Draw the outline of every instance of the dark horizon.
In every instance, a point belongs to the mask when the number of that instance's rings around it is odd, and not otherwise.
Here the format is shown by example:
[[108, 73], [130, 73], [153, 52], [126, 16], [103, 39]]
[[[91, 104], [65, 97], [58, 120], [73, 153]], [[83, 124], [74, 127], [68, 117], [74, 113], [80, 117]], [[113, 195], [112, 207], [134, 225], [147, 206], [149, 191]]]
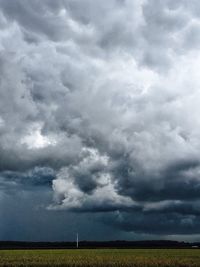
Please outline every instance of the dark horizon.
[[[119, 248], [123, 249], [128, 248], [200, 248], [200, 242], [184, 242], [168, 240], [156, 240], [128, 241], [124, 240], [106, 241], [85, 241], [83, 240], [79, 242], [79, 244], [78, 249], [91, 248], [91, 249], [106, 248]], [[16, 241], [0, 241], [0, 250], [3, 249], [66, 249], [77, 249], [77, 245], [76, 241], [72, 242], [66, 242], [68, 241], [60, 242], [36, 242]]]

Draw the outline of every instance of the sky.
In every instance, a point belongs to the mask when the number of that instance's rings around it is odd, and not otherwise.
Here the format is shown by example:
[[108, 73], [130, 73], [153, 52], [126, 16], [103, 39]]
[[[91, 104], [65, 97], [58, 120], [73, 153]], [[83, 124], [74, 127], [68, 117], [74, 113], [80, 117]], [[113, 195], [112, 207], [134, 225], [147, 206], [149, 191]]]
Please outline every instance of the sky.
[[196, 0], [74, 0], [0, 0], [0, 240], [55, 241], [75, 240], [77, 231], [81, 240], [112, 240], [171, 239], [195, 241], [200, 240], [200, 41], [200, 2]]

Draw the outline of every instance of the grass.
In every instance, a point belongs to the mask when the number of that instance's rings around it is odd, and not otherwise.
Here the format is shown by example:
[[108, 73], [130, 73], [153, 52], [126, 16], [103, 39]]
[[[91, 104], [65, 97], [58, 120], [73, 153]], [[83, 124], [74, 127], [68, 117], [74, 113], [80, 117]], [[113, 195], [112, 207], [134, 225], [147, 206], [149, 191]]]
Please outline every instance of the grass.
[[85, 249], [77, 250], [72, 250], [0, 250], [0, 267], [29, 267], [27, 266], [38, 267], [59, 267], [108, 267], [157, 267], [155, 266], [163, 267], [187, 267], [200, 266], [200, 250], [196, 249], [95, 249]]

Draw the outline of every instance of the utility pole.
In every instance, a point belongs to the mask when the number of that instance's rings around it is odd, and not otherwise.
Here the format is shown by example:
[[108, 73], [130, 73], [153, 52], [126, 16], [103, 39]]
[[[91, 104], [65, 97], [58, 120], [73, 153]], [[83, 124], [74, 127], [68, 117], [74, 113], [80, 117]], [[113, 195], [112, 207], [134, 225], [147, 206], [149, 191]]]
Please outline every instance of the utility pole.
[[77, 235], [76, 244], [77, 250], [79, 246], [79, 241], [78, 232]]

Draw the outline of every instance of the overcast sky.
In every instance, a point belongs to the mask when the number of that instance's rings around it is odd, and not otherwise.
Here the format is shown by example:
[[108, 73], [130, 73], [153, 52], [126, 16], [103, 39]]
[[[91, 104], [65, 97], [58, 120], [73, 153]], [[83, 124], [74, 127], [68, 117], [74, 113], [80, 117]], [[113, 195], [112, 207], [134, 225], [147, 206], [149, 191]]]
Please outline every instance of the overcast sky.
[[122, 239], [146, 239], [161, 238], [185, 240], [199, 240], [200, 236], [200, 38], [200, 2], [195, 0], [10, 0], [0, 0], [0, 240], [74, 240], [77, 230], [81, 239], [95, 240]]

